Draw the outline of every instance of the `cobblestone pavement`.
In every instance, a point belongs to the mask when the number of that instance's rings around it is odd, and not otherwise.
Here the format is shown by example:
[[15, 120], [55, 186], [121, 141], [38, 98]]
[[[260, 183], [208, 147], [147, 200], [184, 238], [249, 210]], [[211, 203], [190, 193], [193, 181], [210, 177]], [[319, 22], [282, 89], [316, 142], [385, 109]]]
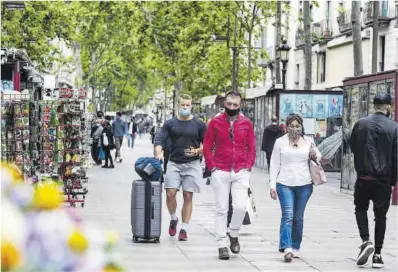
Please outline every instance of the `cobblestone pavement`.
[[[241, 239], [241, 254], [235, 255], [228, 261], [218, 261], [217, 245], [213, 233], [213, 194], [211, 186], [206, 186], [203, 181], [202, 194], [194, 196], [194, 210], [188, 233], [190, 239], [186, 242], [180, 242], [168, 236], [169, 217], [164, 199], [161, 243], [157, 244], [144, 243], [133, 244], [130, 223], [130, 200], [131, 184], [136, 175], [134, 169], [134, 161], [141, 156], [152, 156], [153, 150], [148, 136], [137, 140], [135, 148], [129, 150], [125, 144], [123, 151], [124, 161], [113, 169], [105, 169], [95, 166], [89, 171], [88, 195], [86, 205], [82, 212], [87, 221], [101, 227], [115, 229], [120, 237], [119, 256], [127, 271], [139, 272], [184, 271], [227, 271], [231, 272], [260, 271], [364, 271], [356, 267], [355, 260], [358, 253], [360, 241], [355, 219], [352, 195], [339, 193], [338, 174], [330, 174], [329, 184], [314, 188], [314, 192], [309, 202], [305, 217], [301, 259], [296, 259], [289, 264], [283, 262], [283, 256], [278, 251], [278, 237], [280, 217], [279, 203], [270, 199], [267, 177], [264, 171], [254, 170], [252, 175], [251, 182], [257, 205], [258, 215], [255, 224], [242, 228]], [[388, 215], [388, 225], [383, 256], [386, 265], [383, 271], [398, 271], [398, 206], [391, 206]], [[369, 212], [371, 228], [373, 230], [373, 216], [371, 207]], [[183, 198], [179, 194], [179, 209]], [[365, 269], [371, 269], [370, 261]]]

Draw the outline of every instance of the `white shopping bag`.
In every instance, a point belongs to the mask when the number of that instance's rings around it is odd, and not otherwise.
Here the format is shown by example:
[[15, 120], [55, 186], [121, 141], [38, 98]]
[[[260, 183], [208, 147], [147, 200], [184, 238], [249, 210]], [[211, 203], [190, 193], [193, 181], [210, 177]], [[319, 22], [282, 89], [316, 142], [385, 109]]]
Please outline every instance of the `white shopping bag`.
[[257, 216], [257, 211], [254, 196], [250, 189], [249, 188], [249, 193], [248, 191], [249, 196], [247, 200], [246, 208], [246, 212], [245, 217], [243, 221], [243, 225], [248, 225], [253, 224]]
[[103, 133], [103, 144], [104, 146], [108, 146], [109, 142], [108, 144], [108, 138], [106, 134], [107, 133]]

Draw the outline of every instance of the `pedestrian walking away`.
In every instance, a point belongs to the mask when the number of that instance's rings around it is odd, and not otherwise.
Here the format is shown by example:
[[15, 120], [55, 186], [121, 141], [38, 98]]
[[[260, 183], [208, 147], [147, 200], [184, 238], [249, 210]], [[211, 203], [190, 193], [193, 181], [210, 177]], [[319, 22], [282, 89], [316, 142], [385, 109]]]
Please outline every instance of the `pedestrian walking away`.
[[274, 115], [271, 120], [272, 123], [264, 129], [262, 143], [262, 151], [266, 153], [266, 157], [268, 170], [269, 172], [270, 165], [270, 161], [272, 153], [276, 139], [277, 139], [283, 135], [283, 131], [281, 127], [278, 124], [278, 118]]
[[114, 134], [115, 140], [115, 145], [116, 149], [115, 156], [115, 162], [122, 162], [121, 149], [123, 143], [123, 139], [127, 134], [127, 127], [125, 122], [121, 118], [121, 113], [117, 111], [116, 115], [116, 119], [113, 121], [112, 125], [112, 129]]
[[270, 192], [271, 198], [275, 200], [279, 198], [282, 215], [280, 226], [279, 251], [284, 254], [284, 261], [291, 262], [293, 258], [298, 258], [303, 235], [303, 223], [305, 208], [313, 190], [311, 175], [309, 167], [309, 159], [320, 162], [321, 158], [321, 154], [316, 147], [313, 139], [305, 135], [302, 117], [296, 114], [291, 114], [286, 118], [287, 134], [276, 140], [270, 162]]
[[[386, 229], [386, 217], [390, 204], [392, 189], [395, 185], [397, 181], [397, 141], [398, 127], [397, 123], [390, 119], [391, 103], [391, 95], [382, 93], [375, 96], [374, 101], [374, 106], [375, 114], [361, 119], [354, 125], [349, 142], [349, 144], [354, 155], [354, 162], [357, 178], [355, 185], [354, 199], [356, 219], [362, 243], [357, 260], [357, 265], [361, 266], [367, 263], [368, 259], [373, 252], [372, 264], [373, 268], [381, 268], [385, 266], [381, 255]], [[373, 208], [375, 219], [375, 246], [370, 240], [367, 211], [368, 211], [370, 199], [373, 201]]]
[[200, 158], [203, 148], [203, 140], [206, 129], [206, 125], [202, 121], [191, 114], [192, 106], [192, 98], [188, 95], [181, 95], [179, 99], [179, 112], [178, 116], [166, 121], [159, 136], [155, 138], [155, 147], [156, 157], [161, 160], [164, 160], [163, 150], [167, 145], [168, 138], [171, 142], [170, 155], [165, 178], [164, 187], [166, 190], [166, 202], [171, 218], [169, 229], [169, 236], [176, 236], [178, 220], [176, 213], [177, 206], [176, 197], [177, 192], [182, 188], [184, 201], [182, 209], [182, 225], [178, 237], [180, 241], [186, 241], [189, 221], [192, 213], [192, 205], [193, 193], [200, 193], [202, 178], [202, 171], [200, 162]]
[[134, 121], [134, 117], [132, 117], [131, 116], [130, 121], [128, 124], [128, 147], [130, 148], [134, 148], [134, 146], [136, 135], [138, 130], [138, 126], [135, 120]]
[[104, 129], [102, 133], [101, 144], [103, 151], [104, 149], [105, 157], [105, 164], [101, 167], [104, 168], [114, 168], [114, 165], [111, 154], [111, 150], [115, 148], [115, 144], [114, 137], [111, 127], [110, 122], [110, 118], [108, 115], [105, 120], [104, 119], [102, 125]]
[[[240, 251], [239, 234], [245, 214], [248, 195], [248, 191], [250, 184], [250, 172], [255, 162], [256, 152], [255, 137], [253, 127], [251, 121], [246, 117], [240, 114], [241, 104], [241, 93], [234, 91], [227, 93], [225, 97], [225, 113], [215, 118], [209, 123], [204, 142], [204, 153], [206, 165], [212, 172], [212, 178], [211, 183], [214, 190], [216, 209], [215, 221], [216, 239], [218, 243], [218, 249], [219, 259], [226, 260], [230, 257], [228, 248], [228, 244], [232, 253], [238, 254]], [[230, 232], [227, 236], [227, 222], [230, 191], [232, 196], [233, 213], [230, 226]]]
[[92, 158], [98, 166], [102, 164], [102, 162], [99, 158], [99, 151], [101, 144], [100, 137], [101, 139], [102, 132], [103, 130], [102, 123], [104, 119], [104, 115], [102, 111], [98, 111], [96, 115], [96, 118], [94, 118], [91, 124], [91, 135], [92, 139], [91, 152]]

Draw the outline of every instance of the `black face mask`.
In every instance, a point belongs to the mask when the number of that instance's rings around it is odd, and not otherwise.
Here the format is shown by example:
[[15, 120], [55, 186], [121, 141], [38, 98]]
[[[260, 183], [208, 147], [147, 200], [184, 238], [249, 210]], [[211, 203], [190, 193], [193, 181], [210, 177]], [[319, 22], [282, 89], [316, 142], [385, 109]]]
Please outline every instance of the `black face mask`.
[[237, 115], [238, 113], [239, 115], [240, 109], [230, 109], [226, 107], [225, 108], [225, 112], [226, 112], [228, 116], [233, 117]]
[[391, 114], [391, 111], [389, 110], [387, 110], [386, 118], [387, 116], [389, 118]]

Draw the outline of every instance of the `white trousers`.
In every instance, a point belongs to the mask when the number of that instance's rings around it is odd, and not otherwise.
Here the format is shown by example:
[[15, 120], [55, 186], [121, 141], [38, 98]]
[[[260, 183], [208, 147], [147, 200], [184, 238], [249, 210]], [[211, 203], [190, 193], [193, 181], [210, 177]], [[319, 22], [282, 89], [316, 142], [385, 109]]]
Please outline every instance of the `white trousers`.
[[216, 207], [215, 208], [215, 225], [216, 239], [219, 245], [219, 248], [224, 247], [228, 247], [230, 243], [227, 234], [227, 223], [229, 204], [229, 194], [231, 191], [232, 197], [233, 214], [232, 216], [230, 226], [230, 233], [231, 237], [238, 237], [239, 233], [245, 214], [248, 195], [248, 190], [250, 183], [250, 172], [246, 170], [242, 170], [236, 173], [234, 171], [228, 172], [217, 170], [212, 173], [211, 180], [211, 184], [214, 191]]

